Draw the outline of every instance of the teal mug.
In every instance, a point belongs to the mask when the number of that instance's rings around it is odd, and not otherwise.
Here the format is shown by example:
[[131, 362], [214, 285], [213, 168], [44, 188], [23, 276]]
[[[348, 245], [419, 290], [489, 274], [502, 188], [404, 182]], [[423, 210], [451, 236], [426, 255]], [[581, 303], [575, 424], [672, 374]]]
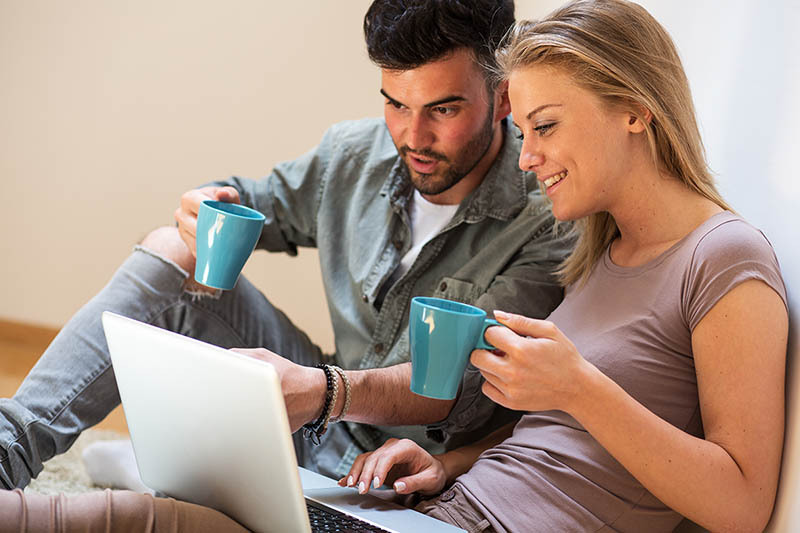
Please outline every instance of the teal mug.
[[491, 326], [504, 326], [493, 319], [487, 318], [487, 313], [481, 309], [470, 305], [440, 298], [426, 297], [416, 297], [412, 299], [409, 318], [409, 336], [412, 367], [410, 391], [423, 396], [439, 399], [452, 399], [456, 397], [471, 352], [475, 349], [495, 350], [493, 346], [487, 343], [484, 338], [484, 331]]
[[244, 265], [254, 249], [263, 228], [265, 216], [256, 210], [238, 204], [209, 200], [204, 200], [199, 207], [196, 236], [196, 255], [195, 278], [197, 282], [210, 287], [228, 290], [233, 288]]

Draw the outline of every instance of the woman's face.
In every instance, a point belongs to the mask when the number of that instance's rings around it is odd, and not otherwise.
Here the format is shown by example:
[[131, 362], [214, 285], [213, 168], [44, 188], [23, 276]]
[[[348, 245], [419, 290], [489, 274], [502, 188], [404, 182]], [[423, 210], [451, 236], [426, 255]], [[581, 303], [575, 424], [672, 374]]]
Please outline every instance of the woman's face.
[[567, 71], [549, 66], [528, 66], [513, 71], [509, 78], [509, 94], [514, 121], [522, 132], [524, 139], [519, 161], [520, 169], [536, 172], [538, 180], [544, 183], [547, 195], [552, 201], [554, 215], [560, 220], [573, 220], [602, 211], [613, 211], [614, 206], [625, 193], [626, 183], [633, 172], [631, 157], [636, 130], [641, 131], [641, 122], [636, 120], [631, 124], [632, 114], [612, 109], [591, 92], [577, 85]]

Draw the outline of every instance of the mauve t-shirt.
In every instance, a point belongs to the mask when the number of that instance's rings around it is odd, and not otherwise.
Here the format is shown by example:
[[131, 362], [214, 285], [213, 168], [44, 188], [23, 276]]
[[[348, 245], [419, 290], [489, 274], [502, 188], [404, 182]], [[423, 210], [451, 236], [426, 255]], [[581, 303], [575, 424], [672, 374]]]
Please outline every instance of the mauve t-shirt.
[[[764, 235], [732, 212], [723, 212], [713, 216], [658, 257], [642, 266], [628, 268], [615, 265], [606, 250], [584, 286], [568, 286], [564, 301], [549, 317], [574, 343], [582, 355], [655, 414], [692, 435], [703, 436], [690, 333], [717, 301], [736, 285], [749, 279], [763, 280], [786, 302], [785, 290], [774, 251]], [[671, 531], [682, 518], [654, 497], [573, 418], [562, 411], [529, 412], [521, 418], [510, 438], [482, 454], [470, 471], [458, 478], [470, 503], [483, 513], [497, 531], [527, 532], [578, 531]]]

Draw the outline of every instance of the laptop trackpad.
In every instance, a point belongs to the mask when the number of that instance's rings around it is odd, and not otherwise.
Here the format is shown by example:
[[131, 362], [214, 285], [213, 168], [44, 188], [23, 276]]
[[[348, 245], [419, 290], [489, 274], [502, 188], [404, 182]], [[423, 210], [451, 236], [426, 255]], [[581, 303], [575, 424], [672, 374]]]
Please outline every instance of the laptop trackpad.
[[[399, 531], [418, 531], [450, 533], [464, 530], [370, 494], [360, 495], [354, 488], [337, 487], [308, 489], [304, 490], [305, 497], [316, 501], [338, 510], [355, 515], [385, 527]], [[388, 494], [393, 494], [393, 491], [384, 491]]]

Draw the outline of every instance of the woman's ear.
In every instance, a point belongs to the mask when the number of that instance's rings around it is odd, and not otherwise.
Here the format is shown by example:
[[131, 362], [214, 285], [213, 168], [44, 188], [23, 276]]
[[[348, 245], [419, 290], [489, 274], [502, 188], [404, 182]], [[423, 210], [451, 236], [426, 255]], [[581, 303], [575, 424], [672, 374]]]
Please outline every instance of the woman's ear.
[[628, 118], [628, 131], [631, 133], [642, 133], [652, 121], [652, 113], [645, 107], [637, 105], [634, 110], [631, 111], [627, 114]]

